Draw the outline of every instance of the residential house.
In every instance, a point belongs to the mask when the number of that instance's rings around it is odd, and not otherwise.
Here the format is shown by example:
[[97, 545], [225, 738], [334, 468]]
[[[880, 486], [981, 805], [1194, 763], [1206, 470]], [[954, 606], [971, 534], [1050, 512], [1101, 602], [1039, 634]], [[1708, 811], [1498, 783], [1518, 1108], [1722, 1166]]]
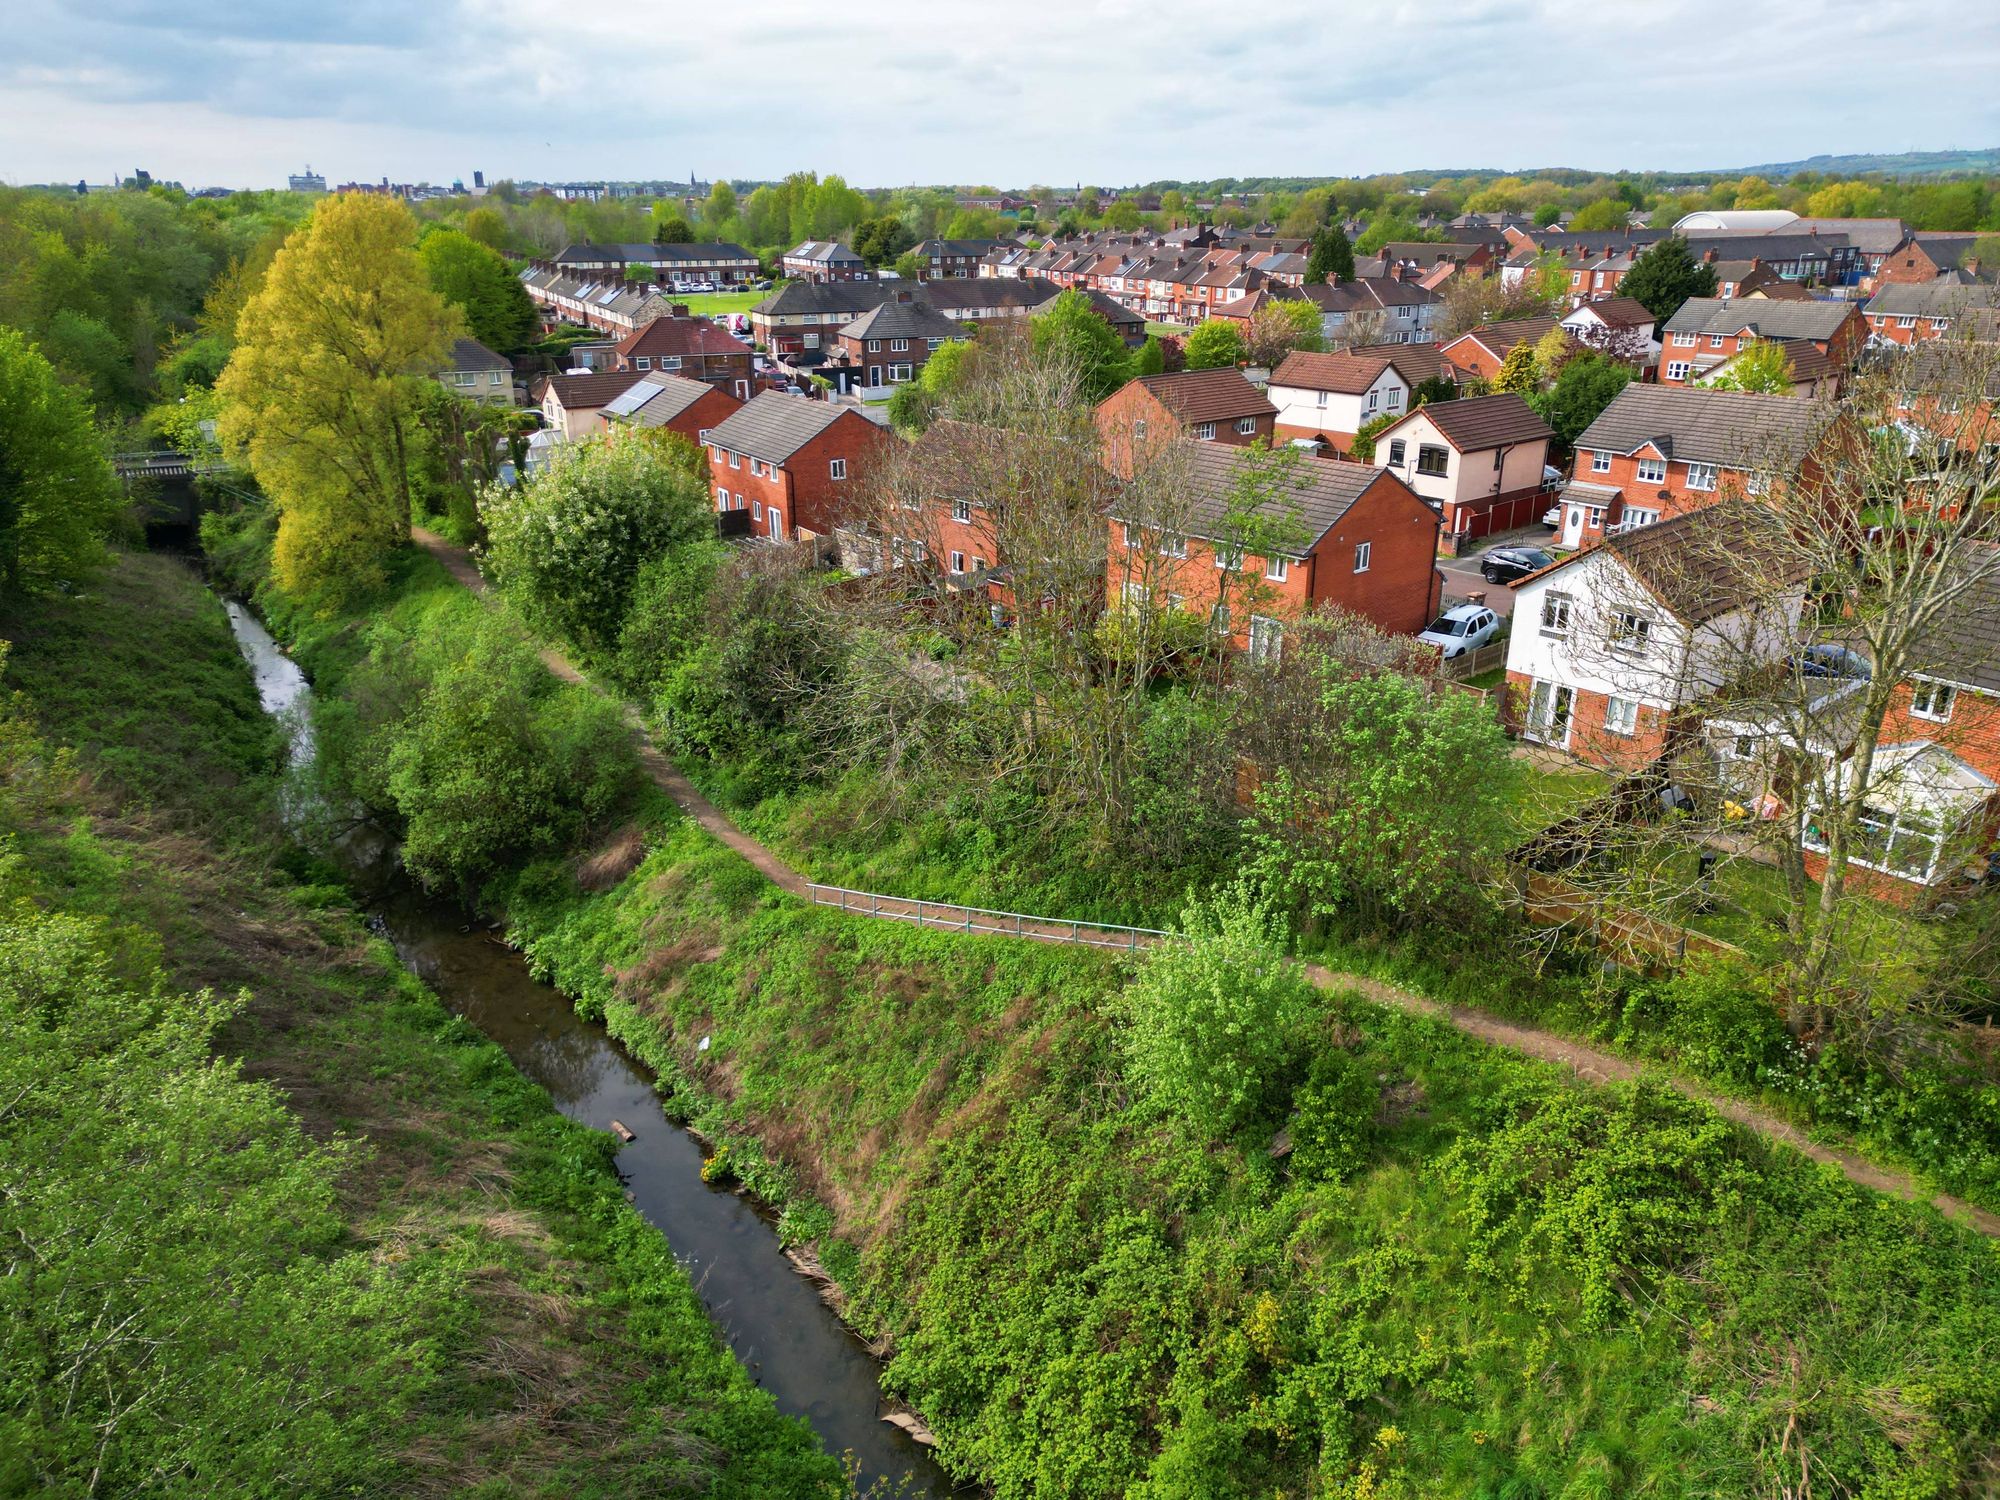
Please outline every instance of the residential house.
[[[1803, 340], [1772, 340], [1785, 354], [1792, 387], [1791, 396], [1811, 400], [1836, 398], [1845, 380], [1846, 369], [1813, 344]], [[1701, 387], [1711, 387], [1727, 381], [1739, 362], [1747, 357], [1754, 345], [1710, 368], [1692, 384]]]
[[1559, 323], [1554, 317], [1530, 317], [1481, 325], [1443, 344], [1442, 354], [1458, 372], [1461, 380], [1477, 379], [1489, 382], [1497, 377], [1508, 354], [1518, 345], [1525, 343], [1532, 347]]
[[1863, 312], [1871, 342], [1907, 345], [1943, 337], [1956, 322], [1972, 311], [2000, 308], [2000, 288], [1970, 281], [1960, 273], [1952, 273], [1924, 282], [1886, 282], [1865, 305]]
[[1508, 392], [1421, 405], [1375, 437], [1374, 460], [1399, 476], [1441, 516], [1440, 547], [1455, 555], [1468, 540], [1534, 523], [1549, 504], [1544, 479], [1552, 431], [1519, 394]]
[[1441, 269], [1476, 274], [1487, 270], [1502, 258], [1502, 246], [1482, 240], [1456, 243], [1394, 242], [1386, 244], [1373, 256], [1357, 257], [1357, 275], [1372, 278], [1386, 278], [1398, 272], [1411, 280], [1424, 280], [1427, 285], [1436, 284], [1429, 279]]
[[656, 318], [619, 342], [614, 356], [617, 371], [638, 373], [665, 372], [714, 385], [743, 401], [750, 397], [753, 359], [750, 347], [709, 320], [678, 316]]
[[1809, 342], [1839, 365], [1852, 364], [1867, 336], [1867, 325], [1857, 305], [1849, 302], [1815, 301], [1798, 302], [1763, 299], [1692, 298], [1682, 305], [1666, 322], [1659, 371], [1660, 383], [1676, 385], [1693, 382], [1754, 341], [1778, 339]]
[[1962, 263], [1974, 252], [1979, 235], [1974, 233], [1915, 231], [1883, 259], [1875, 275], [1877, 287], [1900, 283], [1924, 283], [1958, 270], [1965, 270], [1971, 277], [1992, 276], [1997, 267], [1981, 267], [1976, 260], [1968, 267]]
[[919, 279], [926, 281], [936, 279], [968, 279], [977, 276], [981, 259], [1011, 242], [988, 239], [931, 239], [919, 243], [913, 250], [920, 263]]
[[896, 294], [896, 284], [872, 281], [792, 282], [782, 286], [751, 308], [749, 316], [756, 345], [797, 362], [812, 363], [830, 356], [838, 330]]
[[1793, 233], [1842, 236], [1857, 254], [1856, 279], [1863, 286], [1871, 286], [1887, 260], [1910, 237], [1910, 226], [1898, 218], [1854, 218], [1804, 217], [1787, 227]]
[[545, 328], [565, 324], [587, 327], [621, 339], [651, 320], [672, 315], [672, 303], [649, 281], [626, 281], [609, 272], [570, 274], [543, 260], [532, 261], [520, 274], [521, 285], [539, 310]]
[[[1195, 504], [1182, 530], [1166, 530], [1140, 511], [1136, 494], [1111, 503], [1105, 594], [1110, 604], [1164, 591], [1172, 605], [1206, 617], [1238, 646], [1259, 657], [1279, 652], [1286, 624], [1311, 608], [1338, 607], [1367, 617], [1385, 630], [1413, 634], [1435, 617], [1443, 582], [1435, 566], [1437, 515], [1399, 479], [1379, 468], [1296, 455], [1277, 459], [1203, 444], [1187, 454]], [[1266, 512], [1296, 519], [1297, 536], [1282, 555], [1245, 555], [1229, 516], [1247, 466], [1287, 463]]]
[[1700, 387], [1634, 384], [1626, 386], [1576, 440], [1573, 476], [1561, 492], [1557, 542], [1568, 548], [1586, 548], [1620, 532], [1646, 527], [1673, 516], [1713, 506], [1725, 498], [1756, 494], [1769, 480], [1816, 486], [1822, 467], [1817, 452], [1834, 413], [1826, 404], [1796, 397], [1711, 390]]
[[643, 378], [635, 372], [603, 372], [599, 373], [554, 374], [543, 378], [536, 388], [536, 401], [542, 413], [545, 428], [557, 434], [560, 441], [575, 442], [602, 433], [604, 429], [603, 408]]
[[1380, 417], [1400, 415], [1410, 409], [1413, 389], [1427, 378], [1420, 348], [1436, 363], [1435, 346], [1376, 346], [1330, 354], [1301, 351], [1292, 352], [1273, 370], [1266, 393], [1276, 408], [1275, 436], [1283, 441], [1312, 442], [1333, 453], [1346, 455], [1363, 425]]
[[808, 240], [781, 255], [780, 266], [785, 277], [808, 283], [821, 283], [871, 279], [872, 274], [862, 258], [846, 246], [837, 242]]
[[1115, 472], [1125, 472], [1137, 456], [1180, 435], [1200, 443], [1239, 447], [1272, 439], [1277, 407], [1237, 369], [1232, 367], [1138, 377], [1099, 403], [1095, 413], [1107, 460]]
[[455, 394], [484, 405], [516, 406], [520, 400], [510, 361], [471, 337], [457, 337], [453, 341], [449, 364], [435, 377]]
[[1804, 605], [1804, 580], [1772, 597], [1764, 573], [1752, 564], [1769, 546], [1770, 511], [1741, 500], [1613, 536], [1604, 545], [1571, 555], [1510, 585], [1515, 597], [1506, 666], [1509, 702], [1524, 737], [1602, 766], [1629, 771], [1658, 760], [1673, 726], [1753, 660], [1782, 658]]
[[1383, 278], [1359, 278], [1301, 285], [1300, 292], [1320, 309], [1323, 335], [1329, 343], [1336, 341], [1351, 318], [1379, 324], [1380, 335], [1370, 342], [1395, 343], [1432, 343], [1436, 339], [1435, 322], [1444, 299], [1439, 293], [1396, 275]]
[[718, 385], [669, 373], [654, 373], [645, 376], [601, 408], [608, 438], [616, 438], [628, 432], [668, 430], [705, 449], [712, 430], [744, 405], [741, 399]]
[[730, 241], [674, 244], [654, 242], [599, 244], [584, 242], [565, 246], [550, 259], [551, 269], [583, 281], [624, 281], [633, 267], [653, 272], [653, 279], [666, 286], [689, 281], [712, 281], [722, 285], [741, 285], [756, 279], [761, 265], [755, 253]]
[[1657, 319], [1650, 310], [1633, 298], [1613, 296], [1580, 304], [1560, 320], [1560, 325], [1582, 344], [1617, 359], [1648, 370], [1656, 363], [1661, 347], [1655, 331]]
[[1715, 296], [1722, 298], [1740, 298], [1756, 294], [1785, 296], [1795, 300], [1810, 297], [1809, 293], [1784, 280], [1777, 272], [1762, 260], [1753, 256], [1745, 259], [1718, 259], [1708, 263], [1716, 278]]
[[863, 390], [886, 390], [913, 380], [931, 354], [949, 342], [962, 342], [972, 337], [967, 327], [919, 302], [898, 300], [881, 303], [842, 328], [836, 336], [836, 354]]
[[748, 511], [748, 534], [778, 540], [827, 538], [850, 509], [896, 438], [854, 408], [776, 392], [763, 392], [711, 429], [707, 443], [710, 480], [720, 514]]

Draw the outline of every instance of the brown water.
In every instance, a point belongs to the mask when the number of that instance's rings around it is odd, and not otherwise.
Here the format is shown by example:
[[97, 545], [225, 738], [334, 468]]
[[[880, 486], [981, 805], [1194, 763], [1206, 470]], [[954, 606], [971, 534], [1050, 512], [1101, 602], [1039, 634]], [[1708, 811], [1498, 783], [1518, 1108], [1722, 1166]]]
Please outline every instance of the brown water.
[[[369, 900], [399, 957], [453, 1009], [503, 1048], [525, 1076], [542, 1086], [563, 1115], [599, 1130], [618, 1120], [637, 1133], [617, 1154], [616, 1167], [638, 1212], [666, 1237], [727, 1345], [783, 1412], [805, 1418], [830, 1452], [851, 1454], [864, 1495], [943, 1496], [952, 1483], [926, 1450], [880, 1418], [879, 1364], [785, 1259], [774, 1226], [745, 1198], [702, 1182], [699, 1144], [664, 1118], [652, 1075], [596, 1024], [581, 1020], [561, 993], [531, 978], [524, 962], [478, 921], [392, 877]], [[295, 771], [313, 756], [307, 680], [250, 611], [230, 600], [230, 621], [267, 711], [282, 717], [290, 733]]]

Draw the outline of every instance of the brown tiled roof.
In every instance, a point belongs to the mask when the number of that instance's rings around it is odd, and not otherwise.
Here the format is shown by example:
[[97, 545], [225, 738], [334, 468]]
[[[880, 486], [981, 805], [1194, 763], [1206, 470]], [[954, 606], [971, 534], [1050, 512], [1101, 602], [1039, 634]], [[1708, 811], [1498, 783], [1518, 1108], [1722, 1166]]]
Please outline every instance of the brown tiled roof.
[[750, 352], [749, 346], [706, 319], [669, 317], [655, 319], [636, 330], [619, 343], [618, 352], [622, 357], [649, 356], [743, 355]]
[[1460, 453], [1476, 452], [1510, 444], [1547, 441], [1554, 433], [1519, 394], [1510, 392], [1432, 403], [1412, 411], [1404, 420], [1423, 414]]
[[1432, 343], [1410, 343], [1406, 344], [1381, 344], [1357, 346], [1346, 352], [1362, 357], [1381, 357], [1393, 364], [1406, 380], [1414, 384], [1435, 378], [1456, 381], [1458, 371], [1444, 356], [1439, 345]]
[[1778, 515], [1767, 507], [1741, 501], [1727, 501], [1609, 537], [1602, 545], [1620, 559], [1643, 586], [1685, 624], [1698, 624], [1735, 609], [1769, 588], [1775, 578], [1801, 583], [1810, 571], [1805, 559], [1788, 541]]
[[571, 411], [599, 408], [623, 393], [644, 378], [643, 372], [594, 372], [582, 374], [557, 374], [546, 377], [535, 389], [538, 402], [550, 387], [554, 389], [562, 406]]
[[1559, 323], [1553, 317], [1536, 317], [1502, 321], [1481, 325], [1470, 330], [1462, 337], [1476, 342], [1502, 360], [1520, 343], [1535, 344]]
[[1232, 367], [1142, 377], [1137, 381], [1182, 421], [1189, 424], [1236, 419], [1247, 416], [1276, 415], [1276, 407], [1237, 369]]
[[[1383, 468], [1306, 456], [1295, 449], [1280, 451], [1294, 456], [1280, 459], [1286, 470], [1284, 480], [1260, 509], [1276, 514], [1295, 510], [1307, 541], [1302, 551], [1308, 550], [1336, 525], [1363, 493], [1385, 476], [1400, 489], [1403, 483]], [[1191, 535], [1226, 540], [1225, 519], [1236, 493], [1239, 474], [1252, 462], [1272, 463], [1271, 457], [1257, 458], [1251, 449], [1205, 444], [1186, 444], [1192, 495]], [[1110, 511], [1113, 519], [1145, 519], [1114, 501]]]
[[1271, 385], [1326, 391], [1339, 394], [1359, 395], [1366, 392], [1392, 362], [1386, 354], [1349, 351], [1330, 353], [1293, 351], [1272, 372]]
[[1611, 327], [1638, 327], [1658, 322], [1654, 314], [1640, 302], [1630, 297], [1616, 296], [1584, 304], [1577, 311], [1587, 308]]

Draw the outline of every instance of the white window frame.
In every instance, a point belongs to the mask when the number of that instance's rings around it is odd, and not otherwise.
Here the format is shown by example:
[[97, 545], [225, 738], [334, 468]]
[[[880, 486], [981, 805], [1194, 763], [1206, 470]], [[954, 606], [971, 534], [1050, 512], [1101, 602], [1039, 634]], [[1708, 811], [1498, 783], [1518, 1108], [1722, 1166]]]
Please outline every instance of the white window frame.
[[1699, 336], [1693, 333], [1675, 332], [1672, 337], [1672, 343], [1674, 347], [1687, 348], [1697, 347], [1699, 342]]
[[660, 356], [659, 363], [659, 369], [663, 371], [678, 371], [682, 365], [681, 356]]
[[962, 551], [954, 549], [949, 552], [949, 570], [951, 574], [958, 575], [965, 573], [965, 556]]
[[1951, 721], [1957, 694], [1956, 685], [1936, 679], [1918, 678], [1912, 681], [1911, 717], [1937, 723], [1945, 723]]
[[1666, 366], [1665, 373], [1665, 379], [1671, 382], [1685, 382], [1691, 371], [1691, 364], [1686, 361], [1669, 361]]
[[728, 464], [731, 469], [740, 469], [742, 456], [737, 450], [725, 450], [727, 454]]
[[635, 369], [639, 371], [649, 371], [652, 366], [651, 356], [637, 356], [633, 361]]
[[962, 524], [969, 524], [971, 520], [971, 502], [961, 499], [951, 501], [951, 517], [954, 522]]
[[1667, 476], [1667, 465], [1665, 460], [1656, 458], [1643, 458], [1636, 461], [1635, 474], [1636, 481], [1643, 484], [1664, 484]]
[[1186, 537], [1163, 534], [1160, 541], [1159, 551], [1161, 556], [1185, 561], [1188, 555], [1188, 546]]
[[1267, 558], [1265, 576], [1268, 581], [1282, 583], [1288, 581], [1291, 559], [1280, 556]]
[[1611, 650], [1635, 656], [1646, 655], [1650, 643], [1651, 618], [1634, 610], [1614, 609], [1609, 617], [1608, 644]]
[[1622, 513], [1620, 526], [1622, 530], [1634, 530], [1657, 523], [1661, 515], [1657, 509], [1627, 506]]
[[1217, 434], [1217, 423], [1209, 422], [1196, 425], [1193, 430], [1193, 436], [1200, 441], [1213, 441]]
[[1687, 466], [1687, 483], [1690, 490], [1713, 491], [1718, 488], [1718, 466], [1713, 463], [1689, 462]]
[[909, 340], [905, 338], [890, 339], [889, 346], [890, 352], [894, 353], [909, 352]]
[[1606, 710], [1604, 724], [1606, 732], [1625, 737], [1636, 735], [1640, 705], [1636, 699], [1611, 696], [1606, 698]]
[[1540, 616], [1539, 627], [1542, 634], [1554, 638], [1567, 638], [1571, 627], [1573, 600], [1571, 595], [1550, 591], [1544, 595]]
[[844, 481], [847, 477], [847, 460], [843, 458], [835, 458], [830, 461], [829, 468], [830, 479], [834, 481]]
[[1372, 562], [1372, 541], [1363, 541], [1355, 545], [1353, 572], [1359, 574], [1369, 572]]
[[1247, 435], [1253, 434], [1256, 429], [1256, 420], [1252, 417], [1239, 418], [1236, 424], [1235, 429], [1238, 434]]
[[1274, 662], [1281, 658], [1284, 632], [1283, 622], [1274, 617], [1252, 614], [1248, 636], [1248, 653], [1253, 660]]
[[1612, 453], [1607, 450], [1592, 451], [1591, 460], [1591, 472], [1601, 474], [1610, 472], [1612, 467]]
[[727, 511], [729, 507], [729, 491], [727, 486], [718, 486], [716, 491], [718, 507], [720, 511]]

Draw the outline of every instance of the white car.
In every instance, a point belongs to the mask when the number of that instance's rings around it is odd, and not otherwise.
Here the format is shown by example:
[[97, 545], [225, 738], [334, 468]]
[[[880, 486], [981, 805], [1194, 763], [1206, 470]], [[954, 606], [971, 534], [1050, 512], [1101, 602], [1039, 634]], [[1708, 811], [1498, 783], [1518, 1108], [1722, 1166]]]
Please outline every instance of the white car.
[[1499, 617], [1484, 605], [1459, 605], [1448, 610], [1417, 635], [1416, 639], [1438, 647], [1444, 659], [1451, 659], [1474, 650], [1488, 641], [1497, 633], [1500, 623]]

